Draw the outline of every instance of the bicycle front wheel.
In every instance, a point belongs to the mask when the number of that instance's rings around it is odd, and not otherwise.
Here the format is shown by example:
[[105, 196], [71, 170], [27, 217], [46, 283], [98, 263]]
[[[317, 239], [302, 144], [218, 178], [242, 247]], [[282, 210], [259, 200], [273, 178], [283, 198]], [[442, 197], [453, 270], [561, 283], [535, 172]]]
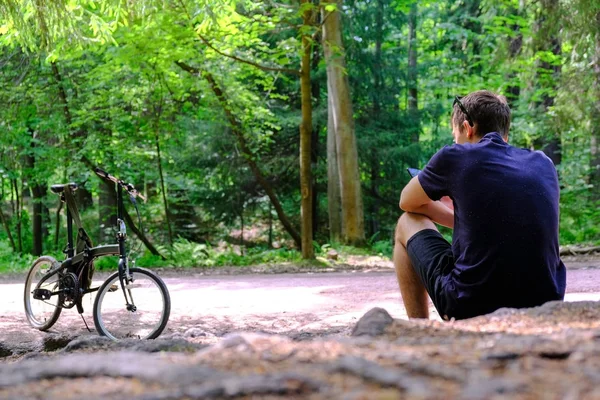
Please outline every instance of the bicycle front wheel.
[[46, 280], [40, 285], [39, 290], [44, 292], [44, 296], [37, 295], [38, 299], [34, 298], [33, 293], [41, 279], [48, 273], [61, 265], [53, 258], [46, 255], [35, 260], [26, 278], [24, 294], [24, 306], [27, 319], [31, 326], [43, 331], [50, 329], [58, 319], [62, 310], [61, 306], [63, 297], [62, 294], [51, 294], [57, 292], [60, 288], [59, 278], [58, 273]]
[[[159, 336], [166, 326], [170, 313], [170, 297], [167, 289], [162, 279], [152, 272], [141, 268], [130, 268], [130, 282], [123, 282], [125, 288], [121, 285], [118, 272], [112, 273], [99, 289], [94, 304], [94, 323], [99, 334], [115, 340], [128, 338], [153, 339]], [[125, 291], [129, 300], [129, 305], [125, 297]]]

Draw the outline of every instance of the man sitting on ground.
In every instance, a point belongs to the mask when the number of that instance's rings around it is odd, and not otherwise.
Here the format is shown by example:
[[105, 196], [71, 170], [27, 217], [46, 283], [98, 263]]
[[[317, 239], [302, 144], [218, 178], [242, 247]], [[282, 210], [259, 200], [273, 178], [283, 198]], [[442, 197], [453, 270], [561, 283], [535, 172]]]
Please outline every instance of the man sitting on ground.
[[[443, 320], [468, 318], [488, 313], [502, 307], [533, 307], [552, 300], [563, 300], [567, 273], [559, 255], [558, 235], [559, 221], [559, 189], [557, 173], [552, 161], [542, 152], [516, 148], [508, 144], [510, 111], [505, 98], [488, 91], [476, 91], [461, 99], [455, 98], [451, 121], [455, 144], [443, 148], [434, 155], [424, 169], [406, 185], [401, 194], [400, 207], [405, 212], [398, 221], [395, 237], [394, 262], [403, 301], [409, 318], [429, 318], [428, 294]], [[437, 230], [435, 223], [454, 229], [451, 246]]]

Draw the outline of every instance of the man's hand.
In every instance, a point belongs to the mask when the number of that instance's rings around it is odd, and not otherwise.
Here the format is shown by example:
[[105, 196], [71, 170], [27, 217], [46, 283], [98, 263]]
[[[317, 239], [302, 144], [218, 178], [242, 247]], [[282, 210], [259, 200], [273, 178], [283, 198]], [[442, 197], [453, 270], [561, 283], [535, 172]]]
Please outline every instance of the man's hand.
[[449, 197], [442, 198], [443, 201], [432, 201], [424, 191], [419, 181], [418, 176], [411, 179], [401, 193], [400, 204], [400, 208], [405, 211], [424, 215], [428, 217], [434, 222], [453, 229], [454, 219], [454, 215], [452, 201]]

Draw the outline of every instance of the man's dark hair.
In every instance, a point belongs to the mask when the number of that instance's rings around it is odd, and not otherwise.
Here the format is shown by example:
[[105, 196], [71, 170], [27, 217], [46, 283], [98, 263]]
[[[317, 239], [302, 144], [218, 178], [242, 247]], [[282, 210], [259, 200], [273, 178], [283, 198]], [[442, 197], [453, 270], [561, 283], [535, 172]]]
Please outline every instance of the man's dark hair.
[[[461, 102], [476, 126], [476, 136], [481, 137], [490, 132], [497, 132], [505, 139], [508, 135], [510, 125], [511, 113], [505, 97], [486, 90], [480, 90], [471, 93], [459, 100]], [[465, 114], [461, 110], [458, 104], [455, 103], [452, 114], [452, 123], [457, 125], [462, 132], [463, 128], [463, 122], [467, 119]]]

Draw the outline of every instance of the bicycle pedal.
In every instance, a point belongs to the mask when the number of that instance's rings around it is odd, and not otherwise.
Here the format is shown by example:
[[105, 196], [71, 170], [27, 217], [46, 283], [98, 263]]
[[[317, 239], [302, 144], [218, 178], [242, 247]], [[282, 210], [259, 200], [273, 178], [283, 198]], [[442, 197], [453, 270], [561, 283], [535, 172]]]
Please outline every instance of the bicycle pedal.
[[112, 284], [108, 290], [108, 292], [114, 292], [118, 290], [118, 285], [116, 284]]

